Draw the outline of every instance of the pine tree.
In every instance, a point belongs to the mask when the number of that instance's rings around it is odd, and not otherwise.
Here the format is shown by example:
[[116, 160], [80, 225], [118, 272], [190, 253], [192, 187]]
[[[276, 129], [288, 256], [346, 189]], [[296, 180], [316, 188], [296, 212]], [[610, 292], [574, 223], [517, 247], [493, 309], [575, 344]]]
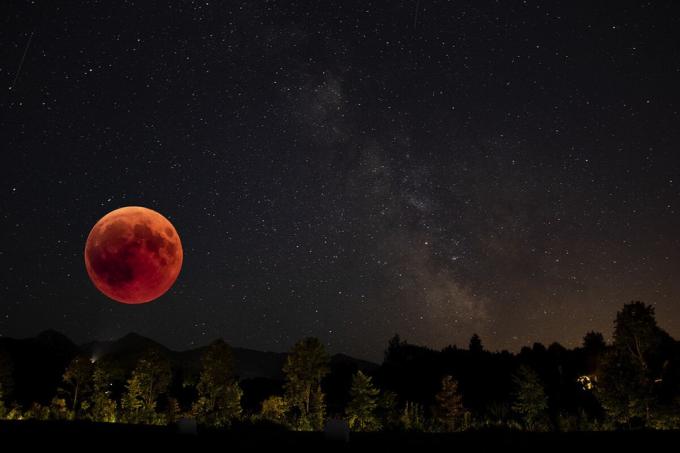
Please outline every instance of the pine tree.
[[444, 426], [447, 431], [454, 431], [460, 426], [463, 415], [464, 416], [465, 410], [463, 406], [462, 397], [458, 389], [458, 382], [451, 376], [445, 376], [442, 380], [442, 385], [441, 389], [435, 398], [436, 402], [435, 415], [437, 420]]
[[[309, 337], [296, 343], [286, 359], [283, 369], [286, 379], [284, 386], [286, 399], [290, 406], [297, 409], [297, 421], [298, 429], [304, 430], [313, 428], [313, 424], [310, 420], [310, 407], [314, 389], [321, 393], [320, 384], [322, 379], [329, 371], [329, 358], [323, 346], [318, 339]], [[324, 398], [319, 394], [316, 398]]]
[[234, 372], [233, 353], [230, 347], [222, 340], [218, 340], [209, 346], [202, 359], [202, 369], [197, 387], [199, 397], [193, 407], [194, 414], [201, 423], [217, 427], [228, 426], [232, 421], [240, 416], [242, 411], [240, 403], [242, 392], [234, 378]]
[[514, 378], [516, 387], [515, 400], [511, 408], [522, 417], [528, 430], [532, 431], [542, 429], [545, 421], [547, 408], [548, 408], [547, 399], [544, 388], [537, 373], [532, 369], [526, 366], [521, 366]]
[[472, 336], [469, 343], [469, 351], [474, 354], [479, 354], [483, 352], [483, 347], [482, 342], [478, 334], [474, 333]]
[[374, 431], [380, 429], [380, 423], [376, 415], [376, 411], [378, 404], [378, 397], [379, 391], [372, 383], [372, 377], [366, 376], [363, 372], [359, 371], [353, 377], [350, 393], [350, 399], [345, 412], [348, 419], [350, 428], [357, 431]]

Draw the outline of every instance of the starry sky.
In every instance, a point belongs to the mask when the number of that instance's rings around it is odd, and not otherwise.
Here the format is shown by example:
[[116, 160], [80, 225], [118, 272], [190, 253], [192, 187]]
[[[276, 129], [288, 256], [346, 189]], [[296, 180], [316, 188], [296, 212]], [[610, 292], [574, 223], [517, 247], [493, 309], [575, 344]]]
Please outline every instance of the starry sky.
[[[134, 331], [181, 350], [221, 337], [236, 346], [283, 352], [302, 336], [318, 336], [331, 350], [377, 361], [394, 332], [411, 342], [439, 348], [452, 343], [466, 348], [471, 333], [479, 332], [486, 348], [516, 350], [537, 341], [577, 346], [587, 330], [598, 330], [609, 336], [616, 311], [626, 302], [640, 299], [655, 306], [660, 326], [680, 337], [680, 6], [678, 2], [389, 1], [181, 1], [3, 2], [0, 57], [0, 168], [0, 335], [26, 337], [52, 327], [79, 341], [115, 338]], [[142, 306], [119, 305], [100, 294], [88, 279], [83, 260], [84, 241], [95, 222], [109, 211], [128, 204], [153, 208], [171, 220], [182, 238], [185, 262], [175, 286], [162, 298]]]

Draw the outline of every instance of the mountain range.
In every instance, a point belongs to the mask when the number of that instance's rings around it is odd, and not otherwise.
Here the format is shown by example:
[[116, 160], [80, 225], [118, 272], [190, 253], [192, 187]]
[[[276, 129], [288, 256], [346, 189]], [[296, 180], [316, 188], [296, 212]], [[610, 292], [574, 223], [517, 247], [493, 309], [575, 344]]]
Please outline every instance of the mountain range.
[[[95, 360], [105, 360], [115, 363], [117, 367], [128, 372], [133, 369], [139, 358], [148, 348], [154, 348], [169, 360], [174, 371], [184, 376], [197, 376], [200, 372], [201, 358], [208, 345], [181, 351], [174, 351], [151, 339], [132, 332], [114, 341], [94, 341], [79, 345], [60, 332], [49, 330], [30, 338], [18, 339], [6, 337], [0, 338], [0, 352], [5, 351], [12, 365], [13, 390], [18, 400], [23, 402], [38, 401], [49, 401], [61, 381], [63, 372], [73, 358], [81, 353]], [[233, 347], [235, 374], [241, 381], [256, 380], [266, 380], [280, 383], [284, 378], [282, 370], [287, 353], [269, 352], [237, 347]], [[379, 365], [342, 354], [331, 355], [331, 369], [359, 369], [369, 372], [374, 371]]]

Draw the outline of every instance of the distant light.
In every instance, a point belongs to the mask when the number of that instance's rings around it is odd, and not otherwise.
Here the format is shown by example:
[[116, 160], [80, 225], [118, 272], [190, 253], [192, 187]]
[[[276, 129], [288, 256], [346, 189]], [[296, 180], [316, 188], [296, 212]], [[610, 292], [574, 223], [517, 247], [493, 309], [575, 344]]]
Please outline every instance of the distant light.
[[589, 375], [583, 375], [578, 378], [577, 381], [582, 387], [585, 390], [592, 390], [593, 388], [593, 382]]

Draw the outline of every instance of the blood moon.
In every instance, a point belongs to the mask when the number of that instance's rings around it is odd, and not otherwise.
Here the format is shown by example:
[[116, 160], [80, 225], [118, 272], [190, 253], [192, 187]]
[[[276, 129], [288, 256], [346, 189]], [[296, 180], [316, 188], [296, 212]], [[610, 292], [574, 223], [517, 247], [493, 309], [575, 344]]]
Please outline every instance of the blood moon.
[[94, 285], [107, 296], [119, 302], [127, 304], [140, 304], [150, 302], [164, 294], [174, 283], [181, 269], [183, 258], [183, 252], [179, 236], [173, 225], [161, 214], [151, 209], [135, 206], [128, 206], [109, 212], [94, 225], [87, 239], [84, 253], [87, 272]]

